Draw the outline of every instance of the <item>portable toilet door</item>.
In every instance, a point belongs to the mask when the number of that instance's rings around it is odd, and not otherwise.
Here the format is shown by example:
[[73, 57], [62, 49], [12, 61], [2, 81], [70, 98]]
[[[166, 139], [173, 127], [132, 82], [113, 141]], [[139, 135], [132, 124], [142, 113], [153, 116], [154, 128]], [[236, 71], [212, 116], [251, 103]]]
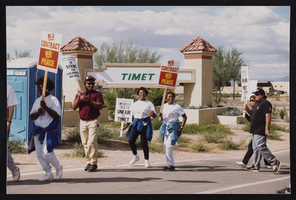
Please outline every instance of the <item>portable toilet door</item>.
[[[44, 71], [37, 69], [37, 58], [18, 58], [7, 63], [7, 83], [13, 87], [20, 104], [15, 107], [14, 114], [11, 126], [10, 137], [11, 135], [10, 140], [19, 139], [24, 141], [29, 142], [29, 135], [33, 129], [33, 120], [30, 119], [29, 115], [36, 98], [40, 96], [40, 95], [35, 84], [36, 80], [36, 77], [44, 76]], [[58, 98], [62, 106], [62, 69], [59, 64], [58, 72], [57, 74], [49, 72], [47, 77], [55, 82], [55, 87], [50, 93]], [[59, 143], [61, 140], [61, 124], [59, 129]], [[61, 123], [61, 117], [60, 120]]]

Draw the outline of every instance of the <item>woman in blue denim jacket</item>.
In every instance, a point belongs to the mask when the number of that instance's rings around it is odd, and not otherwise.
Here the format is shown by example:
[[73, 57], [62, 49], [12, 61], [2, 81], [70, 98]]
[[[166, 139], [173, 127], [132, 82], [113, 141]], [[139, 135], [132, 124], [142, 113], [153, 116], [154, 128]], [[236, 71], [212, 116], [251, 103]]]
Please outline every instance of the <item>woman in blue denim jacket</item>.
[[[173, 147], [179, 138], [182, 133], [182, 129], [184, 128], [187, 118], [185, 112], [180, 105], [174, 102], [175, 97], [175, 93], [172, 91], [168, 91], [166, 95], [167, 104], [164, 104], [163, 111], [158, 114], [158, 115], [163, 121], [163, 122], [160, 128], [160, 136], [164, 142], [164, 146], [166, 155], [166, 160], [168, 164], [168, 166], [163, 168], [164, 170], [169, 171], [173, 171], [175, 170], [173, 154]], [[180, 127], [179, 118], [181, 116], [183, 117], [182, 124]]]
[[[151, 122], [151, 118], [149, 117], [155, 118], [156, 114], [154, 106], [149, 100], [145, 99], [145, 98], [148, 94], [147, 88], [141, 87], [137, 90], [136, 94], [139, 96], [139, 100], [135, 102], [132, 106], [131, 111], [132, 109], [133, 122], [126, 134], [126, 137], [129, 142], [129, 144], [133, 154], [133, 157], [129, 164], [132, 165], [140, 159], [138, 155], [137, 154], [137, 150], [136, 145], [135, 143], [139, 135], [141, 136], [141, 142], [144, 154], [145, 162], [145, 166], [146, 168], [150, 167], [149, 158], [149, 152], [148, 141], [152, 142], [151, 141], [153, 133], [152, 128]], [[130, 124], [131, 123], [127, 123], [123, 128], [124, 131]]]

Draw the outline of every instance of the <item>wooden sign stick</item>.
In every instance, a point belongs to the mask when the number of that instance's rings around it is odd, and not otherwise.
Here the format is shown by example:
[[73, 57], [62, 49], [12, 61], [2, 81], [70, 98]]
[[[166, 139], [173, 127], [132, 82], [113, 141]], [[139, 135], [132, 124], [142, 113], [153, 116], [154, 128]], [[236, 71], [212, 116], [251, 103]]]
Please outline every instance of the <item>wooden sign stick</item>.
[[44, 78], [43, 86], [42, 95], [42, 100], [45, 101], [45, 97], [47, 84], [48, 72], [49, 71], [45, 71]]
[[[161, 113], [163, 111], [163, 107], [166, 95], [167, 89], [166, 87], [164, 90], [161, 106], [160, 111]], [[159, 120], [161, 120], [161, 117], [159, 117]]]

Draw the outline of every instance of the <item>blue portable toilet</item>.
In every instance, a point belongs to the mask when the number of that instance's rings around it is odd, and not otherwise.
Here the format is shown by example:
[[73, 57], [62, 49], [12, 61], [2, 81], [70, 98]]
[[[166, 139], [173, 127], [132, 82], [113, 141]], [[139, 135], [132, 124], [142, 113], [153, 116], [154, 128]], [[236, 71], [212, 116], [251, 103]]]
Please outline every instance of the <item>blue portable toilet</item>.
[[[33, 129], [33, 120], [30, 119], [29, 115], [36, 98], [41, 96], [38, 91], [37, 87], [35, 83], [38, 77], [43, 77], [45, 71], [37, 69], [37, 58], [19, 58], [9, 62], [7, 60], [7, 82], [14, 90], [18, 99], [19, 103], [15, 108], [12, 122], [11, 126], [10, 137], [11, 135], [10, 140], [19, 139], [26, 142], [28, 146], [29, 135]], [[63, 110], [62, 93], [62, 78], [63, 72], [62, 68], [59, 64], [57, 73], [48, 72], [48, 78], [55, 82], [55, 88], [49, 93], [56, 97], [60, 101], [61, 107]], [[59, 135], [59, 142], [61, 142], [61, 133], [62, 115], [59, 120], [60, 120]]]

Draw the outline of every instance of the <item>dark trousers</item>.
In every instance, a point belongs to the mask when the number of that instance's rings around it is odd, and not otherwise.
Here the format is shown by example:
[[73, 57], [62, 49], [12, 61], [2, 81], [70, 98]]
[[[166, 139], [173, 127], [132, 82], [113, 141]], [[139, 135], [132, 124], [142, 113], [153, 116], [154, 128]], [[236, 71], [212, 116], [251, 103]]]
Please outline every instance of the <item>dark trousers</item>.
[[[248, 163], [248, 162], [253, 154], [252, 140], [251, 140], [248, 146], [248, 149], [242, 161], [246, 166]], [[270, 163], [268, 163], [268, 162], [264, 157], [264, 161], [265, 165], [270, 165]]]
[[131, 127], [129, 137], [129, 144], [132, 151], [135, 156], [137, 154], [137, 150], [136, 145], [135, 143], [139, 135], [141, 136], [141, 143], [143, 150], [145, 159], [149, 159], [149, 153], [148, 142], [147, 138], [146, 133], [147, 126], [144, 126], [141, 132], [138, 132], [136, 128], [137, 127]]

